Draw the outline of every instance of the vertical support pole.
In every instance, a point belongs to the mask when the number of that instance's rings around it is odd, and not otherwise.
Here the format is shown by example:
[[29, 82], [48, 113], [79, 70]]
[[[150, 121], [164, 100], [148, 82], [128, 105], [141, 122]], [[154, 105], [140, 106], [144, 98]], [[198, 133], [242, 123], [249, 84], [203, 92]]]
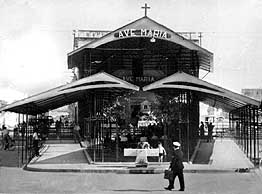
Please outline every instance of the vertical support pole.
[[252, 117], [253, 123], [252, 121], [253, 125], [253, 157], [256, 161], [256, 131], [257, 127], [256, 116], [255, 112], [256, 113], [254, 106], [252, 109]]
[[101, 119], [101, 133], [102, 147], [102, 162], [104, 162], [104, 139], [103, 135], [104, 125], [104, 121], [105, 120]]
[[116, 160], [118, 163], [119, 159], [119, 131], [118, 122], [116, 119]]
[[16, 135], [18, 135], [17, 139], [18, 151], [18, 167], [22, 166], [20, 164], [20, 133], [21, 129], [19, 128], [21, 128], [20, 121], [20, 113], [18, 113], [18, 126], [17, 124], [18, 129], [16, 130], [18, 130], [18, 134]]
[[187, 113], [187, 145], [188, 143], [187, 148], [187, 162], [191, 161], [190, 160], [190, 143], [189, 141], [190, 137], [190, 133], [189, 135], [190, 131], [190, 125], [189, 120], [190, 122], [189, 115], [190, 108], [189, 105], [190, 101], [189, 96], [189, 92], [186, 93], [186, 97], [187, 111], [186, 109]]
[[[22, 131], [25, 129], [21, 130], [22, 134], [22, 156], [21, 161], [23, 165], [24, 162], [24, 139], [25, 131]], [[23, 121], [22, 122], [22, 127], [24, 127], [24, 113], [22, 116], [23, 120], [22, 118]]]
[[241, 145], [243, 152], [244, 150], [244, 110], [239, 110], [240, 112], [241, 128]]
[[[99, 104], [102, 104], [102, 109], [100, 106], [100, 110], [99, 108], [101, 115], [101, 133], [102, 147], [102, 162], [104, 162], [104, 126], [105, 124], [103, 116], [102, 111], [101, 111], [104, 106], [104, 99], [103, 101], [104, 97], [102, 94], [102, 103]], [[101, 100], [100, 101], [101, 103]]]
[[259, 147], [260, 142], [259, 144], [260, 139], [260, 135], [259, 131], [260, 127], [259, 124], [260, 126], [259, 119], [259, 109], [256, 109], [256, 117], [257, 129], [256, 133], [257, 131], [256, 135], [257, 139], [256, 137], [257, 143], [256, 141], [257, 149], [257, 157], [259, 160], [260, 156], [260, 145]]
[[247, 151], [247, 131], [246, 128], [247, 130], [247, 126], [246, 111], [246, 106], [244, 109], [244, 149], [246, 154], [248, 154]]
[[28, 123], [29, 125], [28, 120], [28, 114], [26, 114], [26, 128], [25, 132], [26, 131], [25, 133], [27, 134], [25, 135], [26, 137], [25, 136], [26, 140], [25, 144], [26, 142], [25, 149], [25, 159], [27, 163], [28, 157], [28, 147], [29, 149], [28, 142], [29, 144], [28, 139], [29, 126]]
[[96, 151], [97, 147], [96, 136], [96, 96], [94, 93], [94, 100], [93, 98], [94, 105], [93, 103], [94, 109], [94, 114], [93, 112], [94, 122], [94, 126], [93, 124], [94, 128], [94, 153], [93, 154], [94, 162], [96, 162]]
[[252, 116], [251, 108], [253, 107], [249, 106], [248, 110], [249, 114], [249, 130], [250, 128], [249, 133], [250, 133], [249, 136], [249, 140], [250, 154], [250, 159], [252, 159], [253, 150], [252, 147], [252, 131], [254, 128], [254, 126], [251, 118]]

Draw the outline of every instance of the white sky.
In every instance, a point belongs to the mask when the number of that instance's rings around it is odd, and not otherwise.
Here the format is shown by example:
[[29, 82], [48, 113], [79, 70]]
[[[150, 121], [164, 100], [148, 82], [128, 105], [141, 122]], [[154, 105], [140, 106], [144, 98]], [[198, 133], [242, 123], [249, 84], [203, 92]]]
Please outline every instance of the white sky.
[[205, 80], [240, 93], [241, 88], [262, 88], [262, 64], [262, 20], [262, 0], [154, 0], [48, 0], [0, 0], [0, 98], [9, 102], [65, 83], [71, 77], [67, 67], [67, 55], [72, 49], [72, 30], [77, 29], [102, 30], [114, 30], [143, 16], [145, 11], [141, 9], [145, 2], [152, 8], [147, 12], [149, 17], [175, 31], [187, 31], [204, 32], [202, 46], [214, 53], [214, 72], [207, 75]]

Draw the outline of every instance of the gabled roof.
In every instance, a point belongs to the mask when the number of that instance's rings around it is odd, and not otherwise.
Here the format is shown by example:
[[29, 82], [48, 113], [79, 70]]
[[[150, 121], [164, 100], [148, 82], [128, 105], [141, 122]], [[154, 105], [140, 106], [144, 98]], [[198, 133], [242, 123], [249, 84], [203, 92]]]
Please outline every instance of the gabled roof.
[[243, 106], [248, 105], [253, 105], [258, 107], [260, 103], [259, 101], [253, 99], [248, 97], [231, 91], [202, 80], [196, 77], [190, 75], [183, 72], [177, 72], [177, 73], [157, 81], [147, 86], [143, 87], [143, 91], [159, 90], [164, 89], [168, 89], [172, 90], [173, 89], [190, 90], [194, 91], [198, 96], [200, 100], [207, 104], [218, 108], [222, 108], [223, 110], [230, 111]]
[[[81, 47], [69, 53], [68, 54], [69, 57], [83, 50], [84, 49], [89, 49], [96, 48], [104, 44], [117, 40], [121, 39], [114, 36], [116, 34], [127, 29], [145, 29], [165, 31], [171, 35], [169, 39], [166, 40], [182, 46], [191, 50], [194, 50], [198, 52], [200, 65], [204, 70], [208, 69], [213, 72], [213, 53], [212, 53], [196, 44], [191, 41], [186, 39], [170, 29], [165, 26], [160, 24], [146, 16], [143, 17], [122, 27], [114, 31], [109, 33], [102, 37], [84, 45]], [[157, 39], [161, 39], [161, 37], [154, 37]], [[130, 38], [128, 37], [122, 37], [122, 39], [126, 38]]]
[[9, 111], [26, 114], [32, 114], [32, 115], [45, 112], [77, 101], [85, 96], [87, 91], [98, 89], [108, 89], [109, 92], [113, 92], [117, 93], [123, 90], [133, 90], [138, 91], [139, 87], [104, 72], [101, 72], [65, 85], [57, 87], [39, 94], [35, 95], [13, 103], [6, 106], [0, 109], [0, 113], [2, 111]]

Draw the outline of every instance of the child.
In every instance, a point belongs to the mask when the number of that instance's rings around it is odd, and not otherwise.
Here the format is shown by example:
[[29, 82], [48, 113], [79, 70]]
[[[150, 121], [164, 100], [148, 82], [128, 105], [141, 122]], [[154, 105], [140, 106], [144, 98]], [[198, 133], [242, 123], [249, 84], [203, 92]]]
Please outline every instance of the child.
[[157, 160], [161, 163], [163, 162], [163, 158], [165, 154], [166, 156], [166, 152], [164, 147], [163, 147], [161, 142], [158, 143], [159, 153], [159, 160]]

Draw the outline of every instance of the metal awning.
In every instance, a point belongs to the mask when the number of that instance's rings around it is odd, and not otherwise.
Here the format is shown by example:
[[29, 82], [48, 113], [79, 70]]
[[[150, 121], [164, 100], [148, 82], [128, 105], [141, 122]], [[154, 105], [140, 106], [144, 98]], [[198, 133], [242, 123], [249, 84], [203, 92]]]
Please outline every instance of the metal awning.
[[259, 101], [253, 99], [248, 97], [231, 91], [223, 88], [202, 80], [196, 77], [190, 75], [183, 72], [178, 72], [174, 74], [163, 79], [157, 81], [149, 85], [143, 87], [143, 91], [155, 91], [159, 90], [160, 91], [164, 89], [167, 90], [177, 89], [184, 90], [189, 90], [193, 91], [198, 96], [199, 100], [211, 106], [215, 107], [220, 108], [226, 111], [230, 111], [243, 106], [248, 105], [253, 105], [258, 107], [260, 103]]
[[8, 105], [0, 109], [0, 111], [9, 111], [18, 113], [35, 115], [41, 113], [48, 112], [48, 111], [77, 101], [82, 99], [92, 91], [102, 90], [111, 93], [111, 95], [116, 95], [123, 91], [129, 90], [133, 90], [138, 91], [139, 87], [129, 83], [114, 76], [106, 73], [105, 72], [101, 72], [65, 85], [58, 87], [52, 89], [36, 95], [18, 101]]
[[[44, 92], [10, 104], [0, 109], [0, 111], [8, 111], [25, 114], [31, 114], [33, 115], [46, 112], [53, 109], [84, 99], [86, 96], [98, 91], [107, 92], [116, 96], [123, 92], [130, 90], [139, 91], [139, 87], [107, 73], [101, 72], [76, 81]], [[199, 100], [213, 107], [221, 108], [226, 111], [230, 111], [246, 105], [251, 105], [259, 108], [260, 102], [248, 97], [231, 91], [207, 82], [183, 72], [177, 72], [177, 73], [157, 81], [149, 85], [143, 87], [142, 91], [148, 91], [191, 90], [198, 96]]]

